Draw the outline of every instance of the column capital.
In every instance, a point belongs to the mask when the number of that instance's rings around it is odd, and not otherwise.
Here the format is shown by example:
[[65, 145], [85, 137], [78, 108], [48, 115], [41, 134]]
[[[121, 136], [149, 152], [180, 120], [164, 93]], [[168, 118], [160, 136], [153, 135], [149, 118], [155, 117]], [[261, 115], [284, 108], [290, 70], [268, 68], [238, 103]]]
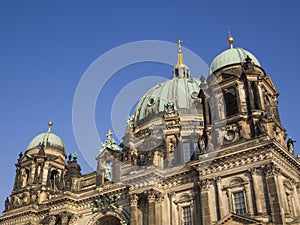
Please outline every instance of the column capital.
[[154, 202], [156, 198], [156, 191], [152, 190], [148, 190], [143, 193], [146, 195], [149, 202]]
[[217, 185], [221, 184], [222, 180], [221, 176], [218, 176], [214, 179]]
[[280, 174], [281, 172], [280, 168], [273, 163], [271, 163], [269, 164], [264, 167], [264, 174], [267, 176], [276, 176]]
[[164, 198], [164, 194], [160, 192], [157, 192], [155, 198], [156, 196], [156, 202], [160, 203], [163, 202]]
[[137, 194], [134, 194], [130, 195], [130, 205], [135, 206], [137, 206], [139, 197], [138, 196]]
[[258, 175], [259, 168], [256, 167], [248, 169], [248, 172], [253, 176]]
[[200, 182], [199, 184], [201, 191], [208, 191], [210, 187], [210, 180], [206, 179], [201, 181]]

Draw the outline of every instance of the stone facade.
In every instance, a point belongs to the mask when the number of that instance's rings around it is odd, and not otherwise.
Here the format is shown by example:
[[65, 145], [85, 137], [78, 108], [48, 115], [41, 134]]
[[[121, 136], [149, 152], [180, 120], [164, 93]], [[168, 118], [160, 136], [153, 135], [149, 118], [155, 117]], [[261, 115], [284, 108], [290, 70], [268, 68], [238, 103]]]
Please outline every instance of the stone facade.
[[[82, 175], [76, 155], [70, 155], [67, 161], [64, 149], [44, 141], [20, 155], [16, 167], [15, 185], [10, 196], [5, 202], [5, 210], [0, 218], [0, 225], [10, 225], [15, 224], [86, 225], [162, 225], [259, 224], [300, 224], [300, 163], [294, 155], [293, 139], [286, 140], [286, 132], [280, 120], [277, 103], [278, 94], [271, 79], [260, 66], [253, 63], [251, 58], [248, 56], [239, 62], [226, 65], [213, 71], [207, 79], [202, 78], [198, 96], [191, 98], [198, 110], [185, 111], [172, 102], [166, 104], [163, 112], [158, 112], [153, 101], [149, 105], [149, 117], [141, 118], [140, 114], [130, 118], [120, 150], [109, 131], [107, 140], [97, 158], [98, 164], [97, 171]], [[179, 60], [173, 71], [174, 79], [183, 79], [193, 82], [189, 76], [189, 69], [183, 62], [179, 41]]]

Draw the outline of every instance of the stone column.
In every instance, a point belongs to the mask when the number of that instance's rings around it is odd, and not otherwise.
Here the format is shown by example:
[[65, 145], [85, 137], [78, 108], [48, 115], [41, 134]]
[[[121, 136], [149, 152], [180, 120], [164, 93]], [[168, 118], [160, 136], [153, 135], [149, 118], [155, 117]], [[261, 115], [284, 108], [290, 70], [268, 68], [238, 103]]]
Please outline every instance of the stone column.
[[259, 109], [262, 109], [262, 107], [261, 94], [260, 96], [261, 91], [260, 88], [258, 84], [258, 81], [255, 81], [254, 84], [256, 91], [255, 89], [256, 94], [255, 92], [257, 100]]
[[300, 205], [297, 192], [297, 188], [295, 187], [297, 187], [294, 183], [293, 185], [293, 198], [295, 203], [295, 207], [296, 215], [300, 215]]
[[130, 196], [130, 224], [133, 225], [139, 225], [138, 216], [138, 206], [137, 208], [138, 202], [138, 196], [135, 194], [134, 194]]
[[250, 191], [250, 184], [248, 183], [246, 184], [245, 185], [245, 190], [246, 198], [246, 202], [248, 210], [248, 212], [250, 215], [254, 215], [253, 205], [252, 203], [252, 199]]
[[163, 210], [164, 212], [163, 207], [163, 203], [164, 197], [162, 193], [158, 192], [156, 195], [155, 208], [155, 225], [163, 225], [163, 220], [162, 218], [164, 217]]
[[229, 212], [234, 212], [234, 210], [232, 202], [232, 194], [231, 189], [227, 189], [226, 192], [228, 200], [229, 208]]
[[210, 125], [211, 121], [210, 120], [210, 115], [209, 108], [208, 97], [204, 90], [202, 88], [199, 94], [199, 98], [200, 97], [202, 101], [201, 102], [203, 110], [204, 124], [204, 126]]
[[56, 216], [52, 215], [51, 214], [49, 221], [49, 225], [55, 225], [56, 223]]
[[280, 197], [281, 192], [280, 194], [278, 187], [278, 182], [277, 177], [279, 170], [272, 162], [271, 164], [269, 164], [264, 168], [266, 183], [268, 193], [270, 209], [271, 209], [271, 217], [273, 224], [285, 224], [285, 216], [283, 211]]
[[216, 179], [217, 193], [218, 198], [219, 214], [219, 219], [223, 218], [225, 215], [223, 203], [222, 194], [222, 182], [221, 177], [217, 177]]
[[201, 196], [201, 200], [202, 218], [202, 224], [204, 225], [208, 225], [212, 224], [211, 221], [210, 208], [209, 199], [209, 195], [210, 181], [208, 179], [200, 181]]
[[238, 113], [241, 113], [242, 111], [241, 101], [242, 101], [240, 97], [240, 92], [238, 84], [236, 84], [235, 83], [234, 88], [236, 95], [236, 101], [237, 99], [236, 103], [238, 107]]
[[252, 179], [254, 191], [255, 200], [256, 210], [257, 214], [260, 215], [263, 213], [261, 198], [261, 192], [263, 191], [259, 186], [259, 180], [258, 170], [257, 168], [253, 168], [250, 172], [252, 176]]
[[147, 191], [148, 207], [148, 225], [155, 225], [155, 192], [153, 191]]
[[283, 209], [285, 214], [290, 214], [290, 213], [287, 200], [286, 193], [283, 186], [284, 186], [283, 181], [283, 176], [280, 172], [280, 170], [277, 175], [277, 182], [278, 180], [277, 184], [280, 195], [279, 194], [280, 199], [279, 199], [281, 203], [279, 204], [281, 205]]
[[247, 81], [248, 96], [251, 110], [255, 108], [254, 105], [254, 98], [252, 90], [252, 86], [250, 81]]

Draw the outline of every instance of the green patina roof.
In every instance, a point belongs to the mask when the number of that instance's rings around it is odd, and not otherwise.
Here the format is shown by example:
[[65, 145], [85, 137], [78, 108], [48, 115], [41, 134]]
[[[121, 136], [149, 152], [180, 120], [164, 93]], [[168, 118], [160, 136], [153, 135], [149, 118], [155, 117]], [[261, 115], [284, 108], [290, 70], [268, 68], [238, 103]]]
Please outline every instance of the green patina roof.
[[133, 121], [139, 121], [152, 114], [157, 114], [165, 111], [165, 106], [171, 101], [174, 105], [176, 110], [185, 109], [190, 109], [194, 107], [193, 99], [196, 98], [200, 90], [200, 79], [198, 79], [187, 77], [175, 77], [172, 79], [158, 84], [152, 88], [142, 97], [137, 106], [135, 111]]
[[65, 154], [65, 147], [63, 142], [60, 137], [53, 133], [49, 131], [37, 135], [37, 136], [32, 139], [27, 147], [27, 151], [28, 150], [38, 147], [42, 144], [44, 144], [45, 147], [51, 147], [60, 151], [64, 154]]
[[215, 57], [210, 66], [210, 73], [214, 72], [219, 69], [225, 66], [226, 66], [239, 63], [244, 62], [247, 56], [247, 55], [252, 59], [252, 63], [253, 63], [256, 65], [260, 66], [260, 64], [258, 60], [253, 54], [248, 51], [241, 48], [232, 48], [222, 52], [222, 53]]

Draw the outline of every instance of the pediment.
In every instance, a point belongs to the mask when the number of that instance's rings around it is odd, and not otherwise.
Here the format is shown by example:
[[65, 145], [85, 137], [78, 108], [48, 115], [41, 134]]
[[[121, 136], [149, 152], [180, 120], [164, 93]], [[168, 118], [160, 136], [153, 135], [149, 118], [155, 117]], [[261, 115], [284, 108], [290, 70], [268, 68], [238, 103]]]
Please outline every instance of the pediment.
[[234, 80], [238, 77], [237, 75], [230, 73], [224, 72], [219, 76], [218, 77], [216, 80], [216, 83], [219, 83], [220, 85], [220, 83], [229, 81]]
[[229, 213], [216, 223], [216, 225], [243, 225], [247, 224], [252, 225], [262, 225], [265, 224], [259, 221], [243, 215], [238, 215], [233, 213]]
[[271, 76], [267, 76], [266, 78], [265, 76], [265, 80], [270, 87], [274, 90], [276, 90], [276, 88], [271, 78], [269, 77]]

